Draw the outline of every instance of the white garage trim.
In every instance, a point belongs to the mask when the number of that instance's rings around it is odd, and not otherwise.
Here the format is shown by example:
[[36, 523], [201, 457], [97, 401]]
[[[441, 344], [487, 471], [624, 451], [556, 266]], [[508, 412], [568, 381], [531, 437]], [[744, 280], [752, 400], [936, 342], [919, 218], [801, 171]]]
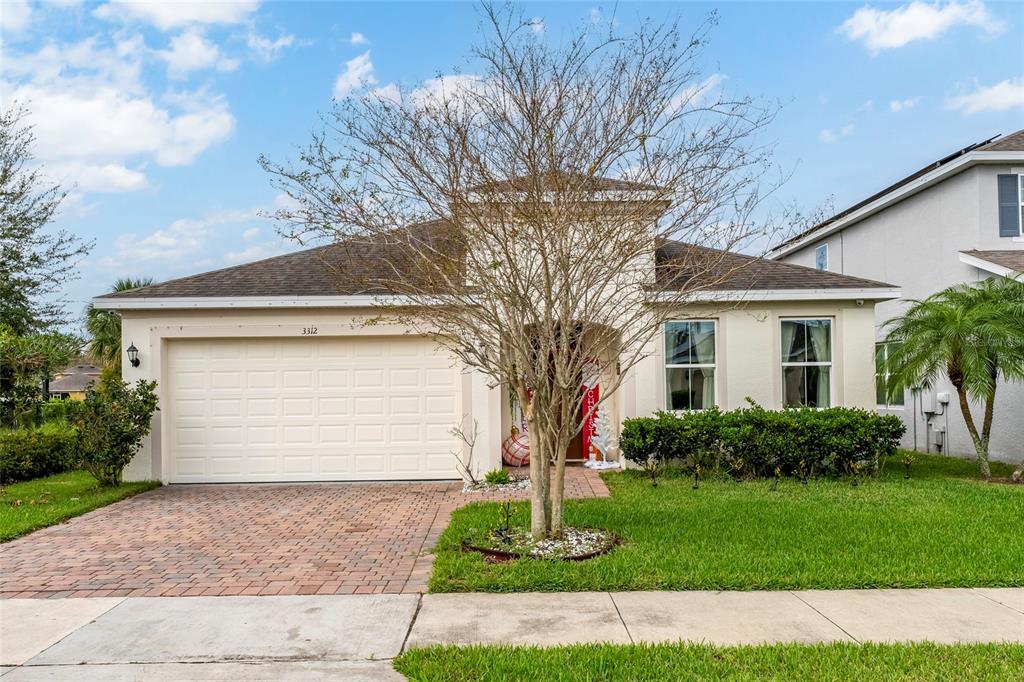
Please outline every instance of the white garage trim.
[[281, 336], [276, 337], [178, 338], [165, 340], [163, 404], [163, 479], [173, 483], [361, 480], [457, 479], [452, 452], [458, 444], [448, 431], [461, 421], [462, 376], [452, 359], [427, 338], [415, 336]]

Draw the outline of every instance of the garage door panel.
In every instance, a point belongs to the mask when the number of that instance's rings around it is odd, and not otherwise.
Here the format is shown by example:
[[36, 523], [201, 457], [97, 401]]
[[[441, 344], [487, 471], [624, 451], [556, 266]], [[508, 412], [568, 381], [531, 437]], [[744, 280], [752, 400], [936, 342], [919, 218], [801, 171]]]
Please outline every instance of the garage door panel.
[[375, 338], [317, 338], [311, 339], [173, 340], [168, 347], [172, 482], [286, 481], [403, 479], [456, 477], [451, 452], [457, 445], [449, 430], [460, 420], [459, 401], [460, 376], [449, 358], [438, 353], [431, 342], [415, 337]]

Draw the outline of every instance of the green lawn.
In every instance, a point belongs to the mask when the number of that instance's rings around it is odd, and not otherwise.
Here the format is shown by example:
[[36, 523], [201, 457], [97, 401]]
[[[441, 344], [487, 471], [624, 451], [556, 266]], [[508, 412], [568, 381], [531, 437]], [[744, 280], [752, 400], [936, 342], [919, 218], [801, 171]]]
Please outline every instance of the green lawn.
[[73, 471], [0, 487], [0, 541], [7, 541], [43, 527], [53, 525], [95, 509], [159, 486], [159, 482], [151, 481], [124, 483], [115, 488], [101, 488], [87, 472]]
[[563, 682], [598, 680], [720, 680], [901, 680], [1019, 680], [1024, 666], [1024, 645], [998, 644], [980, 645], [892, 644], [869, 644], [837, 643], [817, 645], [768, 645], [741, 647], [720, 647], [692, 644], [634, 645], [583, 645], [543, 649], [524, 647], [437, 647], [410, 650], [394, 660], [394, 668], [412, 680], [439, 682], [533, 679]]
[[[919, 455], [910, 480], [902, 479], [902, 465], [892, 460], [882, 476], [852, 487], [848, 481], [818, 479], [806, 485], [784, 479], [774, 490], [771, 482], [707, 481], [694, 491], [691, 478], [667, 477], [655, 488], [636, 471], [605, 475], [612, 498], [567, 501], [566, 519], [569, 525], [610, 529], [625, 541], [606, 556], [579, 563], [524, 559], [505, 564], [488, 564], [478, 555], [459, 551], [462, 540], [480, 538], [499, 519], [495, 503], [479, 503], [457, 510], [438, 544], [430, 588], [434, 592], [477, 591], [503, 592], [532, 591], [849, 588], [1024, 585], [1024, 536], [1019, 527], [1024, 514], [1024, 486], [979, 482], [976, 463]], [[525, 525], [529, 512], [525, 504], [518, 506], [517, 520]], [[1007, 475], [1010, 467], [995, 465], [993, 475]]]

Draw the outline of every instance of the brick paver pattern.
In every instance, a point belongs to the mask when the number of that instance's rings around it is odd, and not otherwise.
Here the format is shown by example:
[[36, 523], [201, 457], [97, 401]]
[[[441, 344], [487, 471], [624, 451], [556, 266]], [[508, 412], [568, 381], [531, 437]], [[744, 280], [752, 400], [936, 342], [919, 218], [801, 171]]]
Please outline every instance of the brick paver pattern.
[[[509, 495], [463, 493], [461, 483], [346, 483], [165, 486], [31, 534], [0, 546], [0, 598], [40, 598], [127, 596], [182, 596], [393, 593], [426, 591], [432, 563], [431, 551], [455, 508], [478, 500], [507, 499]], [[568, 497], [603, 497], [609, 494], [602, 480], [590, 469], [567, 468], [566, 492]]]

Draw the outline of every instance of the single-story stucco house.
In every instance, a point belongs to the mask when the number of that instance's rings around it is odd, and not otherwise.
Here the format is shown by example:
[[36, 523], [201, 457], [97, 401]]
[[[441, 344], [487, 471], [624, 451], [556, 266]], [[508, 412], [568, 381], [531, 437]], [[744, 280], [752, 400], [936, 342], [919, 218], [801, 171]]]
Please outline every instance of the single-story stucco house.
[[[138, 348], [138, 366], [124, 362], [123, 378], [157, 380], [160, 403], [152, 435], [126, 471], [127, 479], [154, 478], [170, 483], [456, 479], [455, 452], [466, 446], [450, 433], [453, 427], [475, 421], [479, 430], [475, 454], [481, 472], [501, 466], [500, 447], [513, 422], [506, 390], [491, 386], [481, 372], [461, 367], [429, 338], [412, 335], [406, 327], [362, 324], [376, 314], [375, 297], [342, 287], [327, 271], [333, 247], [325, 246], [96, 298], [93, 304], [122, 314], [122, 344]], [[881, 282], [736, 254], [723, 256], [731, 275], [687, 305], [648, 346], [642, 360], [627, 370], [619, 390], [607, 402], [612, 423], [666, 409], [734, 408], [744, 406], [748, 397], [770, 409], [793, 405], [874, 407], [875, 303], [900, 296], [899, 289]], [[654, 271], [684, 245], [668, 241], [652, 251]], [[374, 254], [332, 265], [336, 268], [365, 268]], [[604, 371], [617, 371], [610, 361]]]

